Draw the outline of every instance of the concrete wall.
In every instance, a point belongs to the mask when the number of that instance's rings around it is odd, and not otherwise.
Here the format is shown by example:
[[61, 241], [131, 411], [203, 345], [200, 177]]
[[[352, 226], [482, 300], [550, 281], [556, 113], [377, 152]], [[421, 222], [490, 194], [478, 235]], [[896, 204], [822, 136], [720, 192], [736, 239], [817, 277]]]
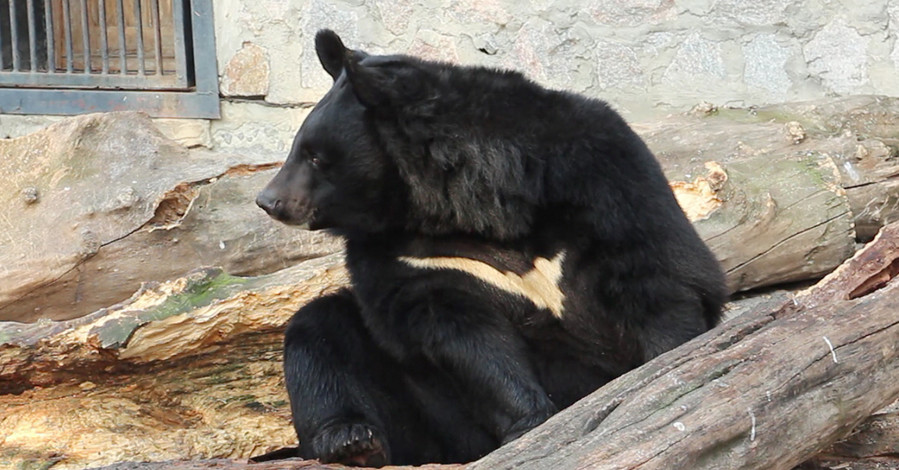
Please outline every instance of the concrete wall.
[[855, 94], [899, 95], [899, 0], [459, 0], [214, 0], [223, 119], [209, 123], [166, 124], [173, 131], [195, 136], [188, 141], [230, 150], [286, 152], [294, 132], [312, 104], [327, 90], [331, 80], [319, 67], [311, 40], [319, 27], [337, 30], [348, 46], [375, 52], [400, 52], [453, 62], [519, 69], [538, 82], [551, 87], [569, 89], [608, 100], [632, 120], [647, 119], [654, 114], [686, 110], [702, 100], [721, 106], [745, 106]]

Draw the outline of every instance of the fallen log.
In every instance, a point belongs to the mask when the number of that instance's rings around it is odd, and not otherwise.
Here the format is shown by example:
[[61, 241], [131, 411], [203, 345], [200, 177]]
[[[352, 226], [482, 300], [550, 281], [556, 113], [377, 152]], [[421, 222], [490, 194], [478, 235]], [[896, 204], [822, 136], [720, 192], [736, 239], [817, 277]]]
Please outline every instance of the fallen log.
[[0, 303], [0, 319], [29, 322], [41, 319], [74, 319], [127, 299], [143, 282], [171, 280], [199, 267], [220, 266], [232, 274], [250, 276], [273, 272], [298, 262], [338, 251], [342, 244], [322, 233], [294, 230], [274, 223], [252, 204], [253, 195], [276, 173], [280, 158], [226, 154], [186, 148], [162, 136], [147, 116], [137, 113], [110, 113], [78, 116], [58, 122], [41, 131], [16, 139], [0, 139], [0, 201]]
[[243, 279], [225, 274], [219, 269], [204, 269], [168, 283], [148, 283], [128, 301], [77, 319], [58, 322], [0, 323], [0, 468], [36, 468], [77, 469], [123, 461], [160, 461], [174, 459], [244, 458], [294, 444], [296, 438], [292, 428], [281, 366], [282, 327], [299, 306], [347, 282], [338, 254], [305, 262], [273, 274]]
[[656, 153], [693, 223], [721, 262], [733, 292], [764, 286], [819, 278], [832, 270], [853, 253], [857, 241], [869, 241], [881, 226], [899, 217], [899, 99], [858, 96], [818, 102], [794, 103], [747, 109], [709, 109], [697, 116], [677, 116], [637, 126], [638, 131]]
[[[617, 379], [528, 434], [465, 468], [789, 468], [820, 453], [899, 394], [899, 280], [899, 224], [893, 224], [857, 255], [811, 289], [792, 297], [773, 297], [701, 337]], [[243, 281], [202, 270], [193, 280], [148, 288], [127, 303], [94, 316], [62, 323], [15, 324], [19, 331], [0, 330], [0, 439], [16, 458], [0, 456], [0, 463], [18, 464], [30, 458], [34, 464], [56, 463], [55, 468], [80, 468], [122, 461], [228, 458], [242, 459], [295, 444], [280, 371], [280, 327], [298, 305], [347, 281], [338, 259], [319, 259], [281, 273]], [[188, 468], [220, 468], [221, 462], [193, 461]], [[309, 463], [291, 460], [272, 468], [308, 468]], [[243, 468], [247, 461], [235, 460], [227, 468]]]
[[899, 409], [898, 403], [888, 409], [882, 410], [868, 418], [855, 428], [851, 434], [824, 451], [818, 456], [819, 460], [838, 461], [844, 459], [885, 459], [890, 458], [899, 466]]
[[[284, 156], [231, 155], [185, 148], [163, 137], [146, 117], [132, 112], [78, 116], [55, 124], [43, 131], [16, 139], [0, 139], [0, 177], [9, 183], [0, 187], [0, 241], [0, 320], [74, 319], [126, 299], [145, 281], [167, 281], [202, 266], [220, 266], [231, 274], [251, 276], [273, 272], [307, 259], [339, 251], [340, 243], [319, 233], [291, 230], [268, 219], [251, 201]], [[778, 283], [820, 278], [853, 253], [857, 239], [866, 241], [885, 223], [899, 218], [899, 98], [854, 97], [823, 102], [790, 104], [745, 110], [722, 110], [701, 116], [672, 116], [636, 127], [659, 158], [688, 215], [726, 268], [731, 289], [740, 291]]]
[[469, 466], [473, 469], [528, 468], [592, 468], [596, 469], [747, 468], [790, 469], [827, 448], [877, 410], [899, 398], [899, 257], [899, 224], [892, 224], [845, 265], [796, 298], [747, 313], [623, 376], [554, 417], [535, 430]]

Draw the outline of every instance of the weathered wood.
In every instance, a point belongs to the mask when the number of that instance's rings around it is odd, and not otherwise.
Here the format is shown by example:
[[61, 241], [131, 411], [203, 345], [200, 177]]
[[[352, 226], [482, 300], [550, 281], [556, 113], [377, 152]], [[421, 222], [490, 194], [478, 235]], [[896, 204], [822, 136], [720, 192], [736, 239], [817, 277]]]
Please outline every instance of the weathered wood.
[[[899, 261], [899, 223], [816, 286], [790, 299], [775, 297], [696, 340], [616, 380], [527, 435], [474, 464], [470, 468], [791, 468], [848, 433], [853, 426], [899, 394], [899, 295], [899, 282], [888, 278]], [[192, 281], [146, 289], [127, 303], [96, 316], [58, 324], [19, 325], [20, 330], [0, 351], [0, 375], [8, 389], [25, 380], [28, 387], [20, 395], [0, 395], [0, 439], [20, 459], [30, 455], [37, 463], [61, 459], [57, 468], [72, 468], [130, 460], [243, 458], [294, 444], [280, 373], [280, 327], [297, 305], [345, 282], [345, 271], [335, 269], [335, 260], [317, 260], [307, 269], [267, 276], [236, 288], [239, 281], [200, 271]], [[210, 468], [211, 464], [200, 462], [196, 468]]]
[[66, 319], [79, 317], [128, 298], [142, 282], [171, 280], [201, 266], [220, 266], [232, 274], [254, 275], [276, 271], [300, 261], [340, 250], [340, 243], [320, 233], [293, 230], [275, 223], [253, 205], [253, 195], [273, 176], [280, 157], [239, 156], [187, 149], [163, 137], [145, 115], [134, 113], [89, 114], [64, 120], [34, 134], [15, 139], [0, 139], [0, 236], [0, 320], [33, 321], [39, 319]]
[[[142, 291], [124, 303], [72, 321], [0, 325], [0, 466], [59, 461], [53, 468], [79, 468], [125, 460], [243, 458], [295, 443], [280, 372], [281, 327], [295, 308], [323, 291], [347, 284], [338, 254], [254, 280], [235, 278], [208, 270]], [[889, 382], [874, 367], [891, 365], [895, 347], [863, 349], [896, 331], [891, 325], [864, 337], [873, 321], [888, 321], [882, 309], [886, 290], [895, 294], [895, 280], [886, 289], [870, 290], [896, 275], [897, 265], [881, 265], [860, 255], [800, 300], [795, 319], [788, 304], [762, 306], [706, 339], [712, 343], [672, 353], [652, 363], [657, 372], [636, 371], [609, 386], [582, 406], [618, 406], [605, 420], [585, 407], [571, 422], [598, 426], [566, 446], [556, 443], [560, 455], [574, 455], [577, 447], [603, 456], [616, 449], [641, 452], [656, 441], [674, 446], [662, 459], [695, 444], [708, 450], [732, 449], [736, 458], [756, 458], [773, 439], [790, 445], [795, 436], [782, 433], [810, 433], [804, 417], [830, 416], [836, 428], [815, 431], [815, 447], [837, 437], [871, 401], [833, 410], [837, 387], [866, 373], [873, 383], [857, 388], [871, 400], [878, 395], [869, 388]], [[695, 197], [695, 222], [728, 267], [735, 290], [818, 275], [853, 250], [848, 216], [876, 227], [894, 217], [896, 179], [891, 166], [899, 160], [877, 149], [870, 136], [895, 132], [896, 121], [844, 134], [810, 124], [805, 139], [795, 143], [796, 128], [773, 118], [738, 126], [717, 124], [713, 116], [693, 119], [678, 131], [683, 117], [644, 135], [669, 142], [660, 155], [678, 191]], [[128, 271], [130, 264], [160, 266], [159, 279], [174, 278], [189, 267], [222, 257], [234, 270], [267, 271], [283, 265], [277, 258], [294, 256], [292, 241], [253, 240], [253, 230], [229, 232], [234, 209], [262, 231], [282, 229], [248, 203], [267, 175], [229, 158], [212, 178], [206, 168], [189, 177], [193, 163], [178, 168], [181, 176], [154, 182], [153, 190], [120, 207], [83, 211], [70, 208], [90, 230], [78, 233], [54, 217], [32, 229], [43, 237], [41, 248], [28, 251], [82, 276], [80, 283], [54, 272], [15, 306], [60, 305], [59, 312], [77, 305], [78, 286], [122, 285], [118, 294], [127, 296], [147, 271]], [[705, 402], [729, 399], [714, 427], [695, 429], [696, 419], [713, 419], [692, 407], [667, 424], [658, 422], [672, 407], [650, 408], [662, 398], [687, 402], [702, 394]], [[857, 147], [861, 130], [873, 164], [863, 156], [848, 167], [868, 179], [840, 194], [846, 180], [838, 157]], [[781, 383], [776, 396], [786, 409], [758, 402], [758, 394], [787, 367], [809, 367], [792, 382]], [[830, 366], [821, 354], [827, 343], [792, 344], [799, 338], [821, 333], [844, 361]], [[745, 446], [747, 417], [731, 406], [744, 406], [756, 416], [757, 431], [772, 431]], [[860, 111], [833, 119], [847, 130], [877, 121]], [[736, 145], [722, 157], [707, 158], [717, 146], [725, 149], [735, 134], [752, 140], [761, 150]], [[100, 248], [70, 254], [68, 244], [79, 248], [81, 235], [102, 233]], [[866, 203], [851, 200], [852, 191], [875, 187], [888, 188]], [[25, 212], [33, 195], [14, 192], [12, 207]], [[116, 199], [116, 188], [104, 188], [91, 207]], [[666, 370], [683, 382], [679, 390], [664, 390]], [[111, 134], [131, 135], [98, 117], [96, 125]], [[0, 249], [0, 276], [13, 272], [6, 259], [10, 251]], [[808, 444], [790, 450], [789, 463], [812, 451]], [[554, 453], [552, 442], [532, 442], [534, 452]], [[488, 458], [524, 459], [522, 448], [516, 457], [504, 448]], [[127, 144], [84, 134], [116, 151]], [[692, 440], [673, 443], [678, 421]], [[715, 436], [731, 436], [732, 442], [708, 444], [709, 428]], [[880, 360], [848, 370], [865, 353]], [[28, 233], [24, 225], [15, 225], [17, 232], [1, 232], [14, 239]], [[0, 277], [0, 296], [23, 292], [1, 289], [12, 277]], [[628, 416], [644, 420], [645, 427], [625, 425]], [[67, 202], [64, 183], [56, 182], [57, 195]], [[870, 103], [868, 113], [882, 112], [884, 103]], [[800, 402], [817, 398], [823, 409], [813, 413], [814, 404]], [[780, 161], [790, 171], [766, 171]], [[539, 435], [564, 439], [562, 430]], [[759, 180], [752, 177], [754, 167], [765, 168]], [[854, 292], [856, 300], [832, 301]], [[136, 153], [153, 161], [155, 151]], [[766, 341], [779, 342], [776, 351], [766, 346]], [[51, 200], [38, 192], [39, 205]], [[111, 226], [92, 219], [115, 220]], [[843, 378], [827, 382], [838, 371]], [[876, 208], [858, 212], [853, 207]]]
[[[288, 459], [278, 461], [255, 463], [222, 459], [215, 460], [195, 461], [171, 461], [155, 463], [125, 463], [106, 466], [96, 470], [202, 470], [206, 469], [225, 470], [334, 470], [352, 468], [339, 465], [326, 465], [314, 460]], [[382, 468], [389, 469], [444, 470], [458, 470], [464, 468], [464, 465], [450, 465], [426, 464], [421, 466], [411, 467], [402, 467], [390, 466]]]
[[822, 470], [882, 468], [899, 469], [899, 400], [867, 418], [846, 437], [833, 445], [811, 460], [807, 468], [818, 470]]
[[[255, 275], [278, 270], [304, 259], [335, 252], [341, 245], [323, 234], [293, 230], [274, 223], [251, 204], [257, 190], [271, 177], [272, 169], [284, 156], [227, 155], [185, 148], [164, 138], [146, 117], [132, 112], [73, 117], [27, 137], [0, 140], [0, 197], [4, 202], [0, 207], [0, 320], [73, 319], [127, 298], [144, 281], [165, 281], [202, 266], [221, 266], [232, 274]], [[856, 235], [866, 241], [884, 223], [899, 218], [899, 98], [855, 97], [812, 104], [795, 104], [751, 110], [724, 110], [706, 117], [673, 116], [637, 127], [660, 159], [688, 214], [728, 271], [729, 284], [736, 290], [819, 277], [836, 266], [854, 251]]]
[[855, 459], [836, 459], [838, 460], [822, 459], [816, 460], [803, 465], [796, 468], [796, 470], [895, 470], [899, 469], [899, 461], [891, 458], [876, 458], [863, 460]]
[[[525, 468], [629, 468], [652, 469], [691, 468], [748, 468], [789, 469], [811, 457], [850, 432], [861, 421], [899, 396], [899, 281], [883, 277], [899, 262], [899, 224], [893, 224], [843, 267], [791, 301], [749, 312], [617, 379], [529, 433], [470, 466], [474, 469]], [[877, 276], [881, 282], [867, 283]]]
[[53, 464], [56, 469], [81, 468], [123, 461], [156, 461], [190, 458], [244, 458], [295, 444], [281, 366], [281, 346], [284, 324], [300, 305], [347, 282], [338, 255], [330, 255], [269, 275], [253, 278], [236, 278], [215, 270], [201, 270], [177, 281], [148, 285], [126, 302], [81, 318], [62, 322], [0, 323], [0, 469]]
[[850, 436], [838, 442], [823, 452], [821, 457], [833, 460], [849, 457], [854, 459], [875, 458], [884, 458], [893, 457], [899, 465], [899, 412], [894, 411], [890, 412], [880, 412], [868, 418], [855, 428]]
[[[657, 154], [670, 180], [674, 181], [676, 191], [702, 203], [718, 203], [719, 209], [699, 212], [694, 224], [723, 264], [733, 291], [742, 291], [756, 287], [817, 278], [835, 268], [854, 251], [856, 240], [867, 241], [887, 222], [899, 220], [899, 99], [863, 96], [817, 102], [784, 104], [755, 109], [717, 109], [703, 117], [677, 116], [637, 126], [638, 131]], [[726, 183], [719, 183], [723, 171]]]

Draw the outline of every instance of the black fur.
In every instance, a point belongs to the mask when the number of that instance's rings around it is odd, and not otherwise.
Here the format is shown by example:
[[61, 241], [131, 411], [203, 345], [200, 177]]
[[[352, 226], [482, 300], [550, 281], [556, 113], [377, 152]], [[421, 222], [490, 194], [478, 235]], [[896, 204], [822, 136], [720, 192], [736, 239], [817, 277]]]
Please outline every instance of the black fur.
[[286, 164], [256, 200], [275, 219], [344, 235], [353, 288], [321, 298], [298, 311], [288, 328], [285, 343], [285, 373], [302, 457], [356, 464], [459, 462], [472, 460], [513, 439], [615, 377], [715, 326], [727, 291], [718, 264], [681, 211], [654, 156], [620, 116], [601, 101], [543, 88], [512, 72], [435, 63], [404, 56], [372, 56], [345, 48], [335, 33], [322, 30], [315, 39], [322, 66], [336, 81], [299, 129]]

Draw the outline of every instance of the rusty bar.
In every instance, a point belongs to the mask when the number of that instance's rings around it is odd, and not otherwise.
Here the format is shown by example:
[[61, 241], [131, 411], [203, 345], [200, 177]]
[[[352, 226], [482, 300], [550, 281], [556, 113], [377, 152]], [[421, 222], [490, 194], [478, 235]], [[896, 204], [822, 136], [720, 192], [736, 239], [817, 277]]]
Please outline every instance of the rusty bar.
[[51, 0], [44, 0], [45, 20], [45, 31], [47, 43], [46, 45], [47, 55], [47, 73], [56, 73], [56, 67], [54, 27]]
[[118, 90], [151, 91], [164, 92], [179, 89], [173, 74], [167, 74], [160, 77], [150, 76], [139, 76], [135, 74], [124, 75], [112, 74], [103, 75], [98, 73], [99, 68], [95, 67], [92, 74], [76, 73], [71, 74], [59, 73], [55, 74], [35, 73], [29, 70], [18, 72], [4, 70], [0, 75], [0, 89], [7, 86], [16, 87], [24, 86], [40, 88], [59, 88], [63, 89], [86, 88], [109, 91]]
[[[146, 113], [153, 117], [214, 118], [220, 117], [218, 95], [203, 95], [192, 92], [165, 92], [86, 90], [61, 90], [57, 89], [41, 90], [22, 88], [0, 88], [0, 106], [6, 114], [49, 114], [53, 115], [80, 114], [87, 112], [116, 111], [134, 110]], [[85, 77], [79, 73], [77, 77]]]
[[190, 18], [189, 14], [185, 19], [185, 6], [182, 0], [172, 0], [173, 23], [177, 26], [174, 29], [174, 46], [175, 74], [177, 82], [183, 86], [188, 86], [191, 78], [189, 75], [187, 63], [189, 59], [190, 55], [186, 49], [190, 43], [185, 37], [187, 28], [186, 23]]
[[159, 0], [149, 0], [151, 9], [151, 22], [153, 23], [154, 43], [155, 48], [154, 52], [155, 56], [155, 68], [157, 76], [162, 75], [163, 71], [162, 60], [162, 45], [161, 28], [160, 15]]
[[18, 48], [19, 43], [18, 38], [18, 28], [15, 20], [16, 16], [16, 9], [15, 0], [11, 0], [8, 2], [10, 22], [10, 46], [12, 57], [12, 71], [20, 71], [20, 60]]
[[33, 73], [37, 71], [37, 41], [36, 37], [37, 31], [37, 26], [35, 23], [34, 0], [27, 0], [26, 3], [27, 15], [27, 19], [29, 30], [29, 43], [30, 65], [30, 69]]
[[[204, 95], [215, 102], [213, 103], [218, 113], [218, 84], [215, 52], [215, 32], [211, 18], [213, 17], [212, 0], [190, 0], [190, 16], [191, 46], [192, 52], [191, 61], [195, 71], [195, 84], [197, 94]], [[198, 21], [204, 18], [208, 20]]]
[[90, 41], [89, 24], [87, 5], [85, 0], [80, 0], [81, 16], [82, 34], [83, 48], [84, 68], [83, 72], [88, 75], [91, 71], [91, 60], [92, 54]]
[[120, 74], [125, 75], [127, 72], [127, 59], [126, 55], [127, 51], [126, 45], [125, 26], [124, 7], [123, 0], [117, 0], [118, 27], [119, 49], [120, 70]]
[[99, 10], [100, 44], [100, 51], [102, 58], [102, 66], [101, 71], [105, 76], [109, 71], [109, 52], [107, 34], [107, 25], [105, 0], [98, 0]]
[[138, 68], [138, 74], [142, 76], [146, 74], [145, 65], [145, 59], [143, 35], [143, 27], [140, 0], [134, 0], [135, 9], [134, 7], [136, 23], [137, 48]]
[[5, 67], [4, 62], [3, 53], [2, 55], [3, 47], [3, 38], [2, 31], [0, 31], [0, 71], [2, 71]]
[[69, 0], [63, 0], [63, 19], [65, 28], [66, 48], [66, 62], [67, 60], [66, 69], [66, 73], [73, 74], [73, 64], [74, 60], [72, 27], [70, 13], [70, 7]]

